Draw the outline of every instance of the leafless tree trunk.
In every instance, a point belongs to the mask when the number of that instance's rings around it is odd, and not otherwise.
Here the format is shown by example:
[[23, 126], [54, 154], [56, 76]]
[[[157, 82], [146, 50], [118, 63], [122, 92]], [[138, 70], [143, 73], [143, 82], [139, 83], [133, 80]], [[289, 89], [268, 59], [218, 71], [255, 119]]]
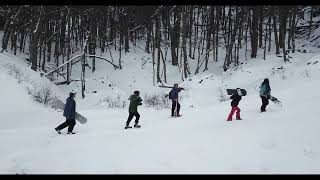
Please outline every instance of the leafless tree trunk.
[[[36, 6], [38, 7], [34, 7], [34, 13], [35, 15], [32, 24], [31, 34], [30, 49], [31, 70], [37, 71], [37, 51], [39, 39], [40, 34], [42, 30], [43, 18], [43, 12], [45, 12], [45, 7], [41, 6]], [[39, 15], [36, 15], [37, 14]]]
[[252, 46], [251, 58], [256, 58], [257, 56], [258, 40], [258, 18], [259, 10], [257, 8], [253, 8], [252, 20], [251, 37], [251, 48]]

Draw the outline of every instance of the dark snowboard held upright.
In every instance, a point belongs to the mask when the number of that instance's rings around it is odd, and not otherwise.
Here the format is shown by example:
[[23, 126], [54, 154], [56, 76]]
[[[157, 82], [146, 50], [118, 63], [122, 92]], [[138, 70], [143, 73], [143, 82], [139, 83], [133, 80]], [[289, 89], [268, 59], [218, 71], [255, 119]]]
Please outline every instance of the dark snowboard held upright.
[[240, 92], [237, 91], [237, 89], [226, 89], [228, 95], [232, 95], [237, 94], [242, 96], [246, 96], [247, 93], [245, 89], [240, 89]]

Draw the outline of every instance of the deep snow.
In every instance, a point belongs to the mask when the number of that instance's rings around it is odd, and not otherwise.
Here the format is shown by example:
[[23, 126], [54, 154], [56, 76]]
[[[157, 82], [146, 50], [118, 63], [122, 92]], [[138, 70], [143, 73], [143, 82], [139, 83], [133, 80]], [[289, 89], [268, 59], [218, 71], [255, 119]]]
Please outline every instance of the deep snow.
[[[140, 90], [143, 98], [147, 95], [168, 93], [170, 89], [165, 89], [153, 86], [151, 57], [138, 48], [132, 49], [130, 53], [123, 54], [123, 67], [121, 71], [113, 69], [112, 65], [97, 60], [97, 69], [95, 73], [86, 72], [86, 99], [81, 99], [80, 82], [73, 82], [68, 86], [56, 86], [44, 77], [40, 77], [39, 72], [32, 72], [21, 55], [17, 57], [6, 53], [0, 53], [0, 144], [0, 173], [19, 174], [46, 173], [113, 173], [258, 173], [320, 173], [320, 155], [318, 105], [320, 98], [318, 91], [320, 70], [320, 52], [314, 45], [317, 41], [309, 44], [307, 53], [298, 52], [291, 54], [290, 63], [284, 63], [282, 57], [275, 56], [272, 52], [267, 54], [266, 61], [261, 58], [244, 60], [241, 54], [241, 64], [236, 72], [231, 69], [226, 72], [222, 71], [222, 59], [218, 63], [210, 61], [210, 70], [182, 81], [177, 67], [167, 66], [168, 85], [178, 82], [180, 86], [189, 89], [180, 93], [182, 118], [170, 118], [170, 108], [149, 108], [144, 105], [139, 108], [142, 128], [123, 130], [128, 113], [128, 98], [134, 90]], [[65, 120], [61, 111], [55, 110], [34, 101], [27, 93], [26, 87], [30, 87], [32, 83], [38, 85], [49, 85], [58, 98], [64, 101], [71, 89], [78, 91], [76, 99], [78, 112], [88, 118], [88, 124], [77, 123], [75, 128], [76, 135], [67, 135], [65, 129], [60, 136], [53, 129]], [[248, 93], [240, 102], [242, 121], [227, 122], [226, 118], [231, 109], [225, 88], [245, 88]], [[258, 92], [258, 87], [266, 76], [270, 79], [272, 94], [283, 102], [282, 108], [270, 102], [266, 113], [259, 113], [261, 102]], [[108, 108], [105, 97], [118, 98], [126, 103], [125, 108]], [[23, 80], [20, 84], [14, 76], [10, 75], [7, 67], [13, 65], [22, 72]], [[72, 79], [80, 79], [80, 67], [74, 66]], [[112, 56], [116, 62], [119, 56], [115, 52]]]

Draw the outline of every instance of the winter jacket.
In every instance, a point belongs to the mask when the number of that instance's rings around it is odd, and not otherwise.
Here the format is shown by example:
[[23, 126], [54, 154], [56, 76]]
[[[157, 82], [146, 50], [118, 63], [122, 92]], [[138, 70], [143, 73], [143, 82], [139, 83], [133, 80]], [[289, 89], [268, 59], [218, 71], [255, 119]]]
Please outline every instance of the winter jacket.
[[133, 94], [133, 96], [132, 94], [129, 98], [130, 102], [129, 109], [129, 113], [137, 113], [137, 107], [140, 105], [142, 105], [142, 99], [138, 96]]
[[170, 93], [170, 99], [172, 99], [172, 101], [177, 101], [178, 99], [178, 94], [181, 90], [181, 88], [174, 88], [176, 87], [172, 88], [172, 89]]
[[271, 90], [269, 86], [267, 84], [263, 84], [260, 86], [260, 90], [259, 93], [260, 91], [260, 96], [263, 96], [268, 98], [269, 97], [270, 97]]
[[67, 118], [68, 119], [75, 119], [76, 105], [76, 104], [75, 100], [69, 97], [66, 100], [66, 104], [64, 108], [63, 116]]
[[237, 94], [235, 94], [231, 96], [230, 99], [232, 99], [231, 104], [232, 107], [237, 107], [239, 103], [240, 99], [241, 101], [241, 96]]

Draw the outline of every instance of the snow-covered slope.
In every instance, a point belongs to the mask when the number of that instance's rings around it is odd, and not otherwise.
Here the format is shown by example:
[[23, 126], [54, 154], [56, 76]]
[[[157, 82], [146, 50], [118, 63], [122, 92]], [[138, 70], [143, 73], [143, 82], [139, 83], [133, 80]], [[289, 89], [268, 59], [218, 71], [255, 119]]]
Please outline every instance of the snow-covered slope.
[[[77, 135], [71, 136], [64, 131], [62, 135], [57, 134], [53, 128], [63, 121], [62, 113], [44, 106], [33, 101], [25, 89], [26, 83], [19, 83], [3, 69], [3, 65], [10, 63], [21, 69], [31, 79], [39, 83], [49, 83], [46, 79], [28, 69], [18, 58], [5, 54], [0, 54], [1, 61], [0, 82], [2, 86], [0, 94], [1, 117], [0, 140], [3, 145], [0, 151], [0, 173], [320, 173], [320, 146], [318, 142], [319, 133], [318, 128], [320, 124], [317, 113], [320, 96], [318, 92], [320, 69], [320, 54], [314, 53], [296, 53], [289, 64], [282, 62], [282, 58], [269, 55], [266, 60], [259, 59], [245, 61], [238, 71], [229, 71], [220, 75], [208, 73], [193, 77], [179, 85], [190, 89], [181, 93], [182, 118], [170, 118], [170, 109], [157, 110], [152, 108], [139, 107], [142, 129], [123, 130], [127, 115], [127, 109], [109, 109], [101, 104], [97, 106], [96, 102], [101, 96], [122, 93], [123, 97], [128, 97], [133, 90], [140, 89], [142, 93], [152, 91], [165, 93], [169, 89], [162, 89], [152, 86], [152, 74], [143, 74], [149, 66], [138, 72], [134, 72], [131, 67], [137, 65], [134, 58], [128, 60], [124, 66], [123, 72], [109, 71], [98, 71], [93, 75], [89, 75], [87, 82], [88, 89], [97, 90], [97, 94], [88, 94], [84, 100], [77, 96], [78, 111], [88, 117], [88, 123], [84, 125], [78, 123], [75, 128]], [[240, 103], [242, 121], [225, 122], [230, 109], [230, 101], [220, 101], [219, 88], [223, 89], [228, 87], [233, 88], [239, 87], [247, 89], [248, 94]], [[269, 77], [273, 95], [279, 98], [283, 103], [283, 107], [279, 107], [270, 102], [266, 113], [261, 114], [259, 110], [261, 103], [256, 88], [265, 77]], [[93, 78], [106, 77], [108, 73], [117, 86], [113, 89], [107, 86], [98, 87]], [[67, 95], [69, 90], [77, 87], [75, 84], [68, 87], [60, 86], [55, 88], [56, 95], [64, 99]], [[131, 74], [139, 85], [129, 85], [135, 81], [122, 74]], [[104, 68], [102, 64], [97, 68]]]
[[[104, 61], [97, 60], [96, 72], [91, 73], [89, 69], [86, 73], [86, 99], [81, 98], [79, 81], [74, 81], [69, 85], [56, 86], [37, 72], [30, 70], [23, 59], [6, 53], [0, 53], [0, 141], [2, 145], [0, 149], [0, 173], [142, 173], [320, 173], [320, 157], [318, 107], [320, 96], [318, 92], [320, 69], [320, 54], [317, 45], [319, 41], [319, 29], [316, 29], [311, 37], [313, 41], [309, 43], [302, 39], [297, 44], [297, 49], [302, 50], [290, 55], [290, 63], [284, 63], [283, 58], [275, 56], [273, 52], [267, 54], [266, 61], [260, 58], [244, 60], [244, 55], [240, 54], [242, 63], [235, 72], [231, 67], [227, 72], [222, 72], [223, 57], [219, 58], [219, 62], [209, 62], [210, 70], [182, 81], [177, 67], [167, 66], [168, 86], [176, 82], [188, 90], [181, 92], [182, 118], [170, 118], [170, 108], [149, 108], [144, 105], [139, 107], [142, 129], [123, 130], [127, 115], [128, 97], [135, 90], [140, 90], [143, 98], [147, 96], [166, 94], [170, 91], [153, 85], [152, 62], [151, 55], [146, 54], [140, 48], [131, 48], [129, 53], [122, 54], [123, 70], [114, 70], [112, 66]], [[79, 123], [75, 126], [76, 135], [70, 136], [64, 130], [62, 135], [55, 133], [54, 128], [65, 120], [61, 112], [33, 101], [27, 90], [39, 86], [48, 86], [60, 100], [64, 100], [72, 89], [78, 91], [76, 110], [88, 118], [88, 123], [83, 125]], [[249, 94], [240, 101], [242, 121], [225, 122], [231, 108], [225, 88], [245, 88]], [[266, 113], [259, 113], [261, 102], [257, 89], [264, 78], [269, 78], [273, 95], [282, 101], [284, 106], [280, 107], [270, 102]], [[107, 101], [111, 99], [127, 103], [124, 108], [109, 108]], [[80, 67], [75, 65], [72, 72], [72, 79], [80, 79]], [[114, 62], [119, 58], [117, 51], [112, 51]], [[307, 53], [301, 53], [304, 48]], [[21, 73], [16, 74], [15, 69]]]

